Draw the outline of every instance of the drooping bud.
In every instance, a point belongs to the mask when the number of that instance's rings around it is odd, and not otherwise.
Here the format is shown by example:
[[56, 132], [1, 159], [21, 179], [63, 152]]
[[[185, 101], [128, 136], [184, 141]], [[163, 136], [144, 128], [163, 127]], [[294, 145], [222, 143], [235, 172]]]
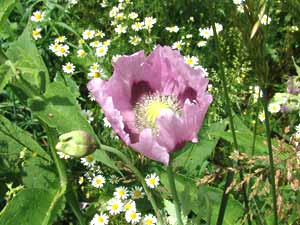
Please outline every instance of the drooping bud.
[[83, 157], [87, 155], [92, 154], [96, 149], [96, 144], [95, 140], [92, 135], [87, 132], [80, 130], [76, 130], [61, 135], [59, 138], [59, 141], [56, 146], [56, 150], [77, 158]]

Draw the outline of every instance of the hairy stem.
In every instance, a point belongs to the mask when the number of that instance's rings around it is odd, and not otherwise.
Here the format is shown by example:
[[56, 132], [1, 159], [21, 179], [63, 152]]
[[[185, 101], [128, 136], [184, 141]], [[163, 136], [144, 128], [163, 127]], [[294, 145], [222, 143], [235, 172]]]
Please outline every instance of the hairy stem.
[[169, 165], [167, 167], [167, 171], [169, 183], [170, 188], [172, 196], [174, 200], [175, 210], [176, 211], [177, 223], [179, 225], [183, 225], [182, 219], [181, 216], [181, 208], [177, 192], [176, 188], [175, 183], [174, 175], [172, 169], [172, 157], [170, 157]]

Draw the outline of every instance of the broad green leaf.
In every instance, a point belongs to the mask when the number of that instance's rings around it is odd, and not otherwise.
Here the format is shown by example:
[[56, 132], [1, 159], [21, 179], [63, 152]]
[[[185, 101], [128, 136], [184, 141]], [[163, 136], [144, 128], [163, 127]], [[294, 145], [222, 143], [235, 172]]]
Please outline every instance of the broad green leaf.
[[7, 21], [8, 17], [13, 9], [15, 5], [16, 1], [17, 0], [0, 0], [0, 29], [1, 31], [3, 27], [2, 27], [5, 22]]
[[[190, 209], [202, 219], [206, 221], [208, 220], [207, 215], [211, 214], [211, 224], [216, 224], [216, 221], [221, 201], [223, 191], [221, 189], [208, 186], [201, 186], [197, 187], [193, 180], [181, 175], [176, 175], [175, 179], [175, 183], [178, 194], [181, 201], [184, 199], [186, 206], [188, 204]], [[240, 202], [236, 200], [230, 195], [224, 218], [223, 225], [238, 225], [238, 219], [243, 216], [243, 208]], [[162, 183], [168, 191], [170, 190], [167, 173], [165, 172], [160, 172], [160, 178]], [[186, 193], [187, 187], [188, 185], [189, 195], [189, 201], [187, 201]], [[207, 200], [204, 198], [208, 198], [209, 205], [207, 204]]]
[[219, 141], [219, 137], [216, 137], [209, 134], [212, 133], [216, 131], [224, 131], [225, 128], [227, 124], [226, 121], [222, 121], [217, 123], [212, 124], [207, 127], [203, 127], [200, 132], [199, 139], [198, 143], [189, 145], [186, 147], [187, 149], [181, 153], [175, 158], [174, 163], [177, 167], [178, 166], [185, 168], [191, 174], [195, 173], [200, 170], [199, 169], [204, 161], [209, 158], [212, 153], [214, 150], [218, 141]]
[[49, 84], [44, 95], [29, 99], [29, 105], [34, 115], [43, 121], [51, 127], [57, 129], [59, 133], [64, 133], [69, 132], [75, 130], [83, 130], [92, 134], [95, 135], [91, 126], [81, 113], [80, 107], [77, 103], [76, 99], [71, 91], [61, 82], [53, 82]]
[[[29, 105], [34, 115], [48, 125], [49, 127], [56, 128], [60, 134], [66, 133], [75, 130], [83, 130], [87, 132], [96, 137], [92, 127], [80, 112], [81, 112], [80, 106], [77, 103], [76, 99], [71, 91], [61, 82], [51, 82], [48, 86], [47, 90], [43, 96], [29, 99]], [[109, 166], [114, 169], [118, 168], [114, 164], [114, 163], [105, 152], [100, 153], [96, 153], [98, 160]]]
[[[25, 80], [32, 89], [40, 90], [42, 86], [46, 86], [49, 82], [49, 78], [48, 71], [44, 63], [42, 58], [39, 53], [37, 48], [31, 37], [30, 26], [28, 26], [23, 32], [21, 36], [19, 37], [17, 41], [13, 42], [9, 47], [6, 53], [8, 59], [12, 62], [13, 66], [16, 71], [20, 71], [19, 77], [16, 77], [16, 84], [19, 88], [23, 89], [23, 84]], [[44, 79], [41, 79], [41, 75], [44, 76]]]
[[59, 196], [59, 192], [57, 191], [38, 188], [33, 188], [31, 189], [25, 189], [19, 192], [14, 199], [9, 202], [0, 214], [0, 224], [7, 225], [13, 225], [17, 224], [28, 225], [51, 225], [54, 221], [57, 214], [61, 212], [64, 207], [64, 200]]
[[4, 116], [0, 115], [0, 140], [2, 144], [1, 150], [2, 154], [15, 154], [25, 148], [43, 158], [51, 162], [51, 158], [39, 144], [34, 140], [32, 138], [30, 134], [18, 127], [12, 123], [7, 119]]
[[68, 91], [71, 91], [73, 95], [73, 97], [77, 98], [80, 97], [79, 87], [76, 83], [72, 78], [72, 77], [67, 75], [66, 77], [63, 73], [57, 72], [54, 80], [57, 82], [61, 82], [65, 84], [64, 85], [70, 90]]

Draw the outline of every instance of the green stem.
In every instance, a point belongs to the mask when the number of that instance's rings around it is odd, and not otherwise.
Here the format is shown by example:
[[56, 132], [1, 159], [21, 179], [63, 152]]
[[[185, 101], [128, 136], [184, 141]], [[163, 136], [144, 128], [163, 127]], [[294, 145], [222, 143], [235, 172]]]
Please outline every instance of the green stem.
[[[236, 133], [233, 120], [233, 116], [231, 108], [231, 104], [227, 87], [228, 87], [226, 77], [225, 79], [224, 71], [224, 67], [222, 63], [223, 61], [221, 57], [221, 51], [220, 51], [218, 35], [216, 31], [216, 28], [214, 20], [212, 22], [213, 33], [214, 35], [214, 42], [219, 58], [218, 60], [220, 64], [219, 69], [219, 73], [218, 73], [222, 84], [224, 97], [225, 101], [225, 105], [226, 113], [228, 114], [229, 120], [230, 129], [232, 134], [233, 142], [233, 146], [235, 150], [239, 149], [237, 141]], [[228, 201], [229, 196], [230, 192], [227, 192], [227, 188], [229, 187], [233, 180], [234, 176], [234, 172], [230, 170], [228, 173], [222, 197], [221, 204], [218, 215], [217, 224], [218, 225], [222, 225]], [[249, 209], [249, 207], [246, 189], [245, 185], [243, 185], [242, 189], [244, 200], [246, 213], [248, 213]], [[243, 179], [243, 173], [241, 170], [239, 173], [240, 178]], [[252, 224], [250, 219], [248, 216], [248, 225]]]
[[160, 225], [164, 225], [165, 224], [163, 221], [161, 214], [154, 198], [150, 190], [147, 186], [145, 182], [144, 178], [140, 172], [131, 162], [127, 157], [127, 156], [117, 149], [116, 149], [112, 147], [101, 144], [100, 145], [100, 149], [104, 150], [105, 151], [110, 152], [114, 154], [120, 158], [121, 160], [125, 162], [127, 166], [131, 169], [134, 174], [135, 174], [139, 181], [142, 185], [149, 200], [154, 210]]
[[177, 220], [177, 224], [179, 225], [183, 225], [182, 219], [181, 216], [181, 208], [178, 196], [176, 189], [174, 175], [172, 170], [172, 166], [171, 162], [172, 162], [171, 156], [170, 158], [169, 165], [167, 167], [167, 171], [169, 183], [170, 188], [171, 192], [174, 202], [176, 214]]
[[263, 96], [262, 100], [265, 114], [265, 124], [267, 139], [268, 151], [269, 155], [270, 167], [270, 177], [271, 189], [273, 204], [273, 211], [274, 221], [274, 225], [278, 225], [277, 204], [276, 188], [275, 183], [275, 175], [274, 164], [271, 139], [271, 134], [269, 120], [268, 104], [267, 95], [267, 89], [265, 88], [263, 88]]
[[84, 225], [86, 224], [86, 220], [82, 214], [82, 213], [78, 204], [78, 202], [73, 189], [70, 187], [68, 192], [67, 195], [67, 202], [77, 219], [78, 220], [80, 225]]
[[[55, 145], [57, 142], [57, 135], [56, 130], [45, 125], [45, 128], [48, 138], [49, 145], [54, 162], [57, 169], [60, 181], [60, 190], [58, 194], [57, 199], [61, 198], [66, 192], [68, 184], [65, 165], [60, 158], [59, 158], [55, 149]], [[85, 225], [85, 219], [81, 213], [78, 204], [75, 200], [71, 198], [71, 199], [68, 198], [68, 203], [73, 211], [78, 220], [80, 225]], [[68, 197], [72, 197], [72, 193], [68, 193]]]

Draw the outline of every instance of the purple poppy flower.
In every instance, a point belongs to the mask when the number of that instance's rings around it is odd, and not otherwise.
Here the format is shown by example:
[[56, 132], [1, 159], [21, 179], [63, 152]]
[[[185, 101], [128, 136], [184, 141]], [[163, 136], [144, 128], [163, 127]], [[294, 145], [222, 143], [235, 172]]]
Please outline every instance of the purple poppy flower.
[[169, 47], [164, 47], [158, 46], [147, 58], [142, 51], [129, 56], [121, 56], [114, 64], [114, 72], [111, 78], [107, 82], [96, 77], [88, 83], [88, 88], [102, 108], [113, 129], [124, 142], [136, 151], [150, 158], [161, 162], [167, 165], [169, 161], [169, 154], [181, 148], [188, 141], [197, 142], [198, 132], [201, 126], [208, 108], [212, 100], [212, 96], [206, 92], [208, 81], [204, 76], [205, 72], [202, 68], [194, 69], [185, 63], [183, 58], [178, 51], [174, 51]]

